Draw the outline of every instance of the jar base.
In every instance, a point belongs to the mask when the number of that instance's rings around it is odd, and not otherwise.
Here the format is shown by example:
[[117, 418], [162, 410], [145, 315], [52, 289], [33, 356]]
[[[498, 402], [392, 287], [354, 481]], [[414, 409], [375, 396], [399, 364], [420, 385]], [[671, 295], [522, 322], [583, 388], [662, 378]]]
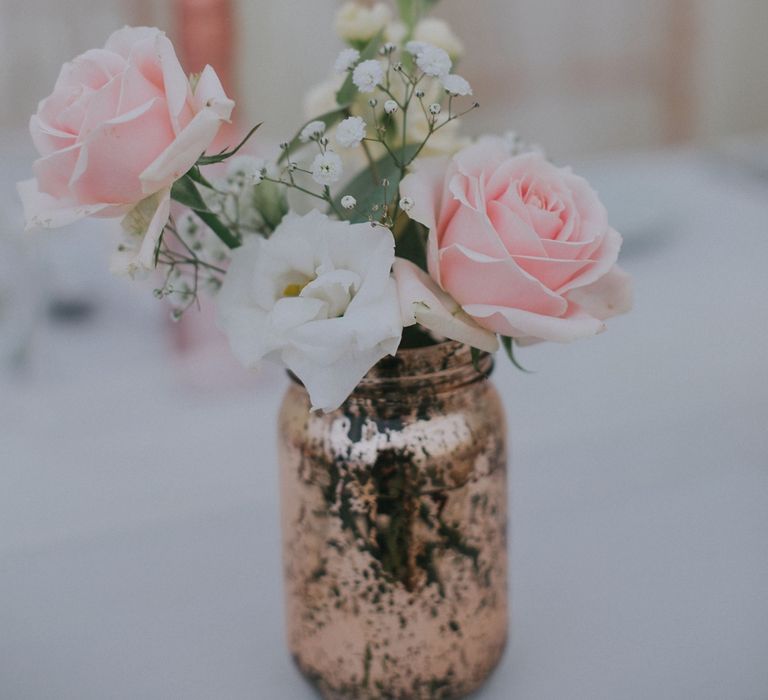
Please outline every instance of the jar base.
[[307, 682], [323, 700], [461, 700], [481, 689], [495, 672], [503, 658], [507, 643], [507, 636], [489, 653], [489, 663], [483, 671], [463, 680], [455, 679], [451, 680], [435, 678], [420, 683], [423, 690], [412, 691], [400, 688], [390, 688], [381, 686], [373, 689], [357, 687], [341, 688], [335, 687], [318, 672], [303, 663], [299, 655], [295, 652], [291, 654], [293, 663]]

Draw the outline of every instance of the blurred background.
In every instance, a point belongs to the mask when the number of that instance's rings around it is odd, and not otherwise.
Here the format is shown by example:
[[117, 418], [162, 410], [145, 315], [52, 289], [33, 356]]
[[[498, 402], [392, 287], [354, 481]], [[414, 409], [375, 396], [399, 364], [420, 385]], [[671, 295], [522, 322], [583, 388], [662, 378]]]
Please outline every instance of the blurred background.
[[[591, 179], [625, 240], [622, 263], [636, 278], [636, 308], [600, 337], [571, 346], [543, 345], [521, 350], [521, 360], [538, 373], [524, 376], [500, 358], [494, 378], [506, 405], [512, 449], [511, 522], [513, 633], [504, 663], [480, 699], [767, 700], [768, 689], [768, 274], [768, 1], [753, 0], [442, 0], [437, 9], [467, 47], [458, 71], [470, 81], [482, 108], [463, 121], [467, 135], [514, 130]], [[312, 698], [283, 652], [274, 418], [286, 378], [274, 367], [249, 376], [231, 358], [208, 309], [172, 325], [168, 308], [151, 296], [152, 283], [131, 283], [108, 274], [116, 222], [90, 221], [66, 229], [24, 235], [14, 183], [30, 176], [34, 153], [25, 127], [39, 100], [50, 93], [62, 62], [102, 42], [122, 24], [154, 24], [167, 30], [190, 73], [211, 62], [238, 103], [238, 128], [263, 120], [257, 143], [283, 141], [304, 119], [304, 96], [311, 87], [327, 79], [341, 44], [332, 31], [336, 0], [0, 0], [0, 562], [0, 699], [13, 700]]]
[[[532, 134], [551, 151], [565, 157], [614, 149], [647, 148], [688, 141], [711, 143], [727, 136], [768, 129], [768, 90], [766, 86], [768, 4], [760, 0], [645, 0], [584, 0], [576, 4], [561, 0], [443, 0], [438, 13], [450, 22], [469, 49], [460, 69], [473, 84], [483, 106], [469, 127], [474, 131], [514, 128], [522, 134]], [[280, 125], [296, 117], [307, 88], [328, 77], [339, 43], [317, 36], [332, 24], [336, 0], [285, 0], [278, 2], [259, 0], [4, 0], [0, 2], [0, 49], [2, 64], [0, 90], [15, 97], [0, 104], [0, 127], [23, 128], [41, 96], [53, 82], [63, 61], [98, 43], [116, 27], [125, 24], [149, 24], [162, 27], [183, 44], [185, 35], [205, 38], [186, 43], [183, 52], [191, 71], [207, 61], [229, 76], [229, 84], [238, 99], [243, 123], [265, 121], [265, 132], [277, 139], [283, 136]], [[236, 37], [233, 45], [217, 43], [219, 36]], [[285, 71], [286, 60], [298, 69]]]

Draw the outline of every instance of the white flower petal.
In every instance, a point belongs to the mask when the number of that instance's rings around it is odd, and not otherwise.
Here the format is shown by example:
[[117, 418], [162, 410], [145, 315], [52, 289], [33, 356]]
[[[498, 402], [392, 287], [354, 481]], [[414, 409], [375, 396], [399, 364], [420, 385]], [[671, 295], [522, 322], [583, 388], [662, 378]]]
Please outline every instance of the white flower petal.
[[222, 122], [229, 120], [235, 102], [226, 97], [216, 74], [208, 65], [201, 76], [194, 94], [194, 100], [201, 109], [158, 158], [141, 173], [140, 178], [144, 193], [149, 195], [170, 185], [184, 175], [195, 163], [212, 142], [218, 132]]
[[288, 215], [269, 239], [249, 242], [232, 253], [232, 263], [218, 299], [220, 325], [230, 339], [234, 352], [246, 366], [254, 366], [263, 358], [279, 358], [303, 381], [309, 392], [314, 407], [328, 411], [339, 406], [369, 369], [385, 355], [396, 352], [402, 333], [402, 323], [395, 284], [390, 275], [394, 254], [394, 240], [390, 231], [382, 227], [334, 221], [314, 210], [305, 216]]
[[87, 205], [68, 205], [59, 200], [39, 191], [36, 179], [31, 179], [17, 183], [17, 191], [20, 197], [24, 211], [27, 231], [39, 228], [56, 228], [65, 226], [87, 217], [97, 215], [108, 216], [118, 216], [122, 214], [123, 210], [105, 204]]
[[496, 335], [480, 327], [464, 312], [456, 301], [437, 286], [430, 276], [412, 262], [399, 258], [394, 263], [393, 271], [397, 284], [403, 323], [406, 327], [418, 323], [436, 334], [471, 346], [487, 352], [497, 352], [499, 345]]

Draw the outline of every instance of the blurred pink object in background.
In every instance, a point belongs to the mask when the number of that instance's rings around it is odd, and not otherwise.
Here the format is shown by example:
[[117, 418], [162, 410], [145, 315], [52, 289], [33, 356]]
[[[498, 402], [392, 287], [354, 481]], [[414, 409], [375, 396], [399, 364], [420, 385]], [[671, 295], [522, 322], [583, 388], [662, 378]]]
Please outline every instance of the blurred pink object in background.
[[[233, 20], [234, 12], [232, 0], [174, 0], [172, 7], [173, 11], [174, 42], [184, 69], [192, 73], [199, 72], [208, 64], [215, 68], [228, 96], [234, 99], [235, 73], [234, 64], [238, 37]], [[243, 383], [243, 371], [233, 359], [224, 336], [215, 325], [215, 305], [209, 298], [201, 297], [201, 308], [190, 308], [178, 322], [172, 322], [172, 344], [178, 359], [177, 367], [184, 382], [201, 388], [210, 389], [217, 387], [226, 388]], [[222, 127], [210, 150], [215, 152], [240, 140], [235, 116], [232, 123]]]
[[[182, 64], [188, 72], [198, 73], [208, 64], [215, 69], [229, 97], [238, 100], [235, 94], [235, 59], [238, 34], [235, 27], [233, 0], [173, 0], [173, 25], [175, 29], [175, 42]], [[220, 131], [219, 140], [225, 140], [234, 135], [236, 128], [234, 123]]]

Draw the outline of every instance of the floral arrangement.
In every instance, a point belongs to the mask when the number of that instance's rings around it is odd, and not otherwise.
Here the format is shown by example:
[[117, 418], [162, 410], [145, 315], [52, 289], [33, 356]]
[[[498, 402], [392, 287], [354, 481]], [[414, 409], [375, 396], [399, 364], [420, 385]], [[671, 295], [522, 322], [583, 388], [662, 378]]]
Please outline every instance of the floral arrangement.
[[212, 67], [187, 77], [168, 38], [158, 29], [125, 27], [112, 35], [102, 49], [89, 50], [63, 67], [52, 94], [41, 102], [29, 125], [40, 158], [34, 163], [34, 179], [18, 184], [29, 227], [59, 227], [85, 217], [121, 217], [123, 237], [111, 263], [115, 273], [158, 279], [155, 295], [173, 301], [177, 319], [205, 292], [217, 296], [219, 322], [240, 361], [252, 368], [264, 358], [284, 363], [306, 386], [315, 409], [337, 409], [375, 362], [402, 349], [452, 339], [471, 346], [475, 355], [504, 347], [514, 361], [514, 345], [536, 341], [568, 341], [602, 332], [607, 318], [630, 309], [630, 278], [616, 265], [621, 242], [597, 196], [584, 179], [549, 162], [539, 148], [527, 145], [515, 136], [485, 136], [473, 141], [460, 137], [460, 119], [477, 108], [470, 83], [453, 70], [464, 48], [444, 21], [426, 16], [437, 0], [397, 0], [398, 19], [385, 3], [369, 8], [350, 1], [337, 12], [336, 31], [348, 45], [335, 62], [336, 77], [308, 94], [309, 119], [266, 160], [244, 154], [254, 128], [238, 146], [220, 151], [211, 148], [222, 124], [230, 119], [234, 107]]

